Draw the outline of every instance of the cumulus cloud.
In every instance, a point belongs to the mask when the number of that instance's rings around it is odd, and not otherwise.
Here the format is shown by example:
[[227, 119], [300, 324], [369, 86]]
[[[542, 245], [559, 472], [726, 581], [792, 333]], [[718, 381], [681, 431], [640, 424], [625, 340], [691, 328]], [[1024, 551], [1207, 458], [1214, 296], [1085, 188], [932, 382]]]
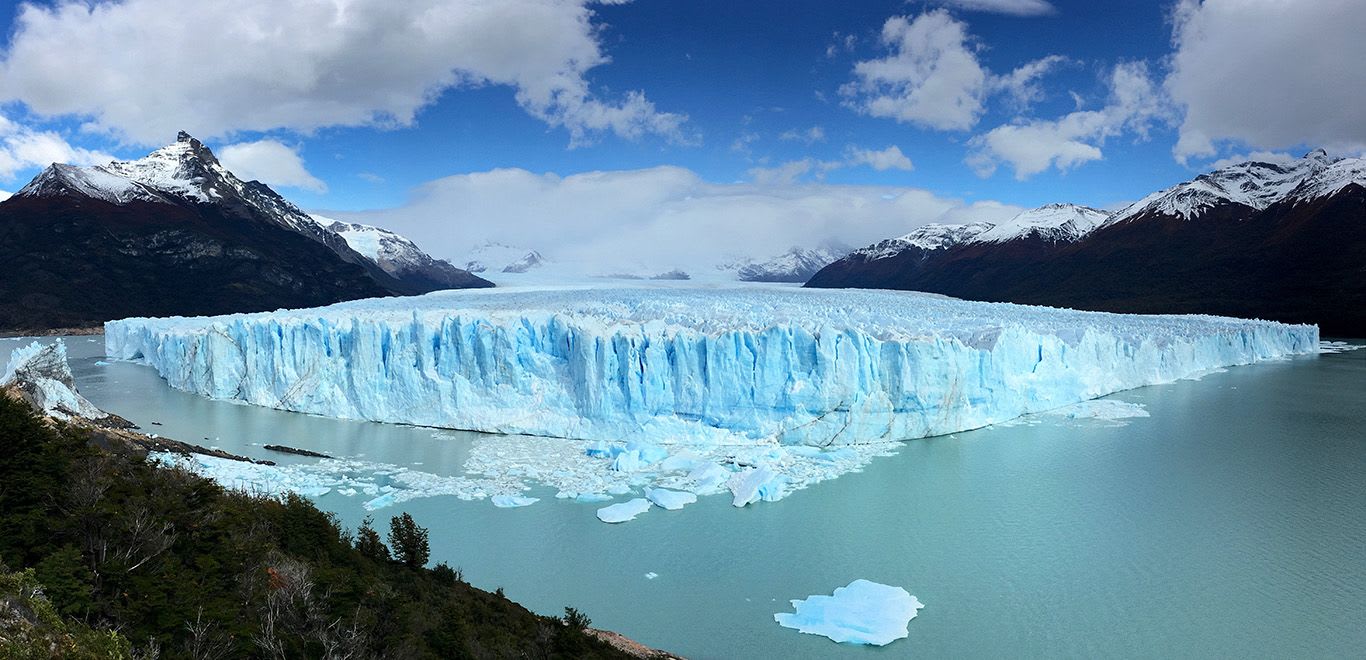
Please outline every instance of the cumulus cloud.
[[814, 245], [828, 239], [862, 246], [930, 222], [1003, 221], [1021, 209], [988, 201], [971, 204], [913, 188], [790, 183], [779, 180], [763, 183], [709, 184], [692, 171], [674, 166], [638, 170], [594, 172], [563, 176], [508, 169], [451, 176], [425, 184], [405, 206], [363, 213], [326, 212], [330, 216], [386, 227], [402, 233], [439, 256], [459, 260], [471, 247], [491, 241], [537, 249], [556, 262], [582, 264], [588, 273], [624, 272], [637, 263], [652, 269], [681, 268], [695, 272], [708, 269], [734, 255], [771, 256], [793, 245]]
[[1101, 148], [1106, 139], [1125, 133], [1144, 138], [1153, 122], [1165, 117], [1166, 108], [1144, 62], [1121, 63], [1114, 67], [1109, 78], [1110, 94], [1105, 106], [1097, 110], [1079, 110], [1053, 120], [1023, 120], [997, 127], [970, 140], [970, 150], [967, 162], [981, 177], [991, 176], [1002, 163], [1013, 167], [1016, 179], [1023, 180], [1051, 168], [1062, 171], [1104, 157]]
[[1051, 55], [1025, 64], [1004, 75], [994, 74], [980, 63], [975, 45], [965, 23], [954, 18], [944, 9], [926, 12], [912, 20], [905, 17], [892, 17], [883, 24], [881, 42], [890, 52], [885, 57], [856, 62], [853, 80], [840, 88], [846, 105], [868, 115], [940, 130], [968, 130], [975, 126], [985, 110], [985, 103], [992, 94], [1006, 94], [1017, 107], [1023, 109], [1043, 96], [1038, 80], [1067, 60], [1061, 56]]
[[965, 10], [995, 13], [1019, 16], [1036, 16], [1052, 14], [1056, 11], [1052, 5], [1045, 0], [935, 0], [940, 4]]
[[941, 9], [925, 13], [911, 20], [903, 16], [889, 18], [883, 25], [880, 42], [891, 52], [885, 57], [857, 62], [854, 68], [854, 80], [842, 86], [841, 92], [850, 106], [866, 114], [942, 130], [964, 130], [973, 127], [983, 111], [983, 95], [988, 77], [970, 44], [966, 25]]
[[0, 190], [0, 202], [4, 201], [12, 196], [12, 193], [4, 190]]
[[912, 162], [897, 146], [893, 145], [881, 150], [850, 148], [846, 153], [846, 165], [867, 165], [878, 171], [885, 171], [891, 169], [910, 171], [914, 169]]
[[1215, 156], [1222, 141], [1263, 149], [1282, 149], [1305, 144], [1347, 148], [1366, 144], [1366, 40], [1366, 5], [1358, 0], [1318, 0], [1314, 2], [1286, 2], [1278, 0], [1184, 0], [1175, 7], [1174, 20], [1172, 70], [1165, 87], [1185, 112], [1174, 154], [1183, 164], [1188, 158]]
[[293, 187], [320, 193], [327, 191], [327, 185], [308, 171], [296, 149], [274, 140], [265, 139], [260, 141], [232, 144], [220, 148], [217, 154], [221, 163], [240, 178], [247, 180], [257, 180], [272, 186]]
[[405, 126], [413, 123], [418, 112], [448, 89], [498, 84], [513, 89], [517, 104], [534, 117], [568, 131], [574, 144], [607, 132], [630, 139], [651, 134], [682, 141], [685, 116], [661, 111], [638, 90], [607, 101], [590, 91], [587, 72], [608, 62], [587, 0], [418, 0], [397, 3], [384, 0], [243, 0], [228, 3], [173, 0], [123, 0], [93, 3], [64, 0], [55, 5], [21, 4], [8, 47], [0, 57], [0, 100], [19, 100], [41, 115], [89, 117], [91, 126], [140, 143], [158, 144], [181, 128], [206, 137], [224, 137], [236, 131], [282, 129], [305, 131], [328, 126]]
[[112, 156], [106, 153], [74, 146], [56, 132], [36, 130], [13, 121], [0, 114], [0, 180], [10, 180], [21, 171], [33, 168], [42, 168], [54, 163], [81, 165], [103, 164], [113, 160]]

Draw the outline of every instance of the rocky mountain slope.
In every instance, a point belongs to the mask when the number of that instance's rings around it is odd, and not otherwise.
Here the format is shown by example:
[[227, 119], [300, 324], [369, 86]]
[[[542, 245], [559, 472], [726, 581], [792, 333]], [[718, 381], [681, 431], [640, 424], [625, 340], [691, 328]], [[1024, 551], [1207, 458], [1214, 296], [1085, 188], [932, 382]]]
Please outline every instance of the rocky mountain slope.
[[[237, 179], [197, 140], [182, 132], [176, 142], [137, 160], [89, 167], [52, 164], [0, 206], [0, 310], [0, 329], [21, 330], [89, 326], [120, 317], [211, 314], [318, 305], [359, 298], [420, 293], [444, 287], [396, 278], [375, 262], [351, 248], [343, 237], [320, 224], [262, 183]], [[466, 286], [490, 285], [475, 277]]]
[[1093, 209], [1050, 205], [997, 226], [932, 226], [858, 250], [816, 273], [806, 286], [921, 290], [972, 299], [1143, 313], [1207, 313], [1319, 324], [1327, 335], [1366, 336], [1366, 159], [1335, 158], [1317, 150], [1289, 163], [1245, 162], [1211, 172], [1146, 197], [1105, 218]]
[[389, 275], [417, 289], [426, 291], [459, 288], [471, 288], [488, 287], [490, 283], [443, 260], [437, 259], [422, 251], [412, 240], [385, 229], [363, 224], [338, 221], [323, 216], [313, 215], [312, 219], [329, 231], [341, 236], [350, 248], [376, 264]]

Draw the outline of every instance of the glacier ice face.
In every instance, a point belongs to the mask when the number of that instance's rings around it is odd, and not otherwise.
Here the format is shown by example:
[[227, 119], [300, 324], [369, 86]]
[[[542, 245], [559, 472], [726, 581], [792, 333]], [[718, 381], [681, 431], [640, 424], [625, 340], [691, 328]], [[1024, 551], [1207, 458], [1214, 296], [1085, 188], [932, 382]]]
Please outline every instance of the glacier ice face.
[[738, 286], [707, 288], [642, 287], [451, 291], [414, 298], [364, 300], [315, 309], [201, 318], [128, 319], [106, 323], [106, 354], [151, 365], [174, 387], [208, 396], [321, 415], [491, 432], [660, 445], [842, 445], [910, 439], [970, 429], [1144, 385], [1171, 381], [1211, 369], [1319, 350], [1317, 327], [1201, 316], [1120, 315], [957, 300], [908, 292]]
[[13, 387], [19, 391], [22, 398], [26, 398], [46, 414], [61, 420], [76, 418], [98, 420], [107, 418], [108, 414], [95, 406], [76, 391], [73, 375], [70, 370], [65, 343], [60, 339], [54, 343], [46, 345], [36, 341], [26, 346], [13, 350], [0, 377], [0, 389]]
[[784, 627], [796, 629], [803, 633], [824, 635], [836, 642], [882, 646], [908, 636], [908, 624], [924, 606], [918, 599], [902, 588], [859, 579], [845, 587], [837, 588], [831, 596], [814, 595], [804, 600], [791, 600], [796, 612], [774, 614], [774, 620]]

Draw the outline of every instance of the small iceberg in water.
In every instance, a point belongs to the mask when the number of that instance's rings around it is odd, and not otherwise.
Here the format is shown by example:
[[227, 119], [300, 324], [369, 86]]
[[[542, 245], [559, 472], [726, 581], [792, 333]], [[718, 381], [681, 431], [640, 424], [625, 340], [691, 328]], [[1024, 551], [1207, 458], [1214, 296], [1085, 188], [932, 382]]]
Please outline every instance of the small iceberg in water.
[[859, 579], [844, 587], [835, 589], [832, 596], [814, 595], [804, 600], [791, 600], [796, 613], [776, 613], [773, 619], [782, 626], [795, 629], [803, 633], [823, 635], [836, 642], [882, 646], [908, 636], [908, 624], [924, 606], [917, 598], [901, 588]]

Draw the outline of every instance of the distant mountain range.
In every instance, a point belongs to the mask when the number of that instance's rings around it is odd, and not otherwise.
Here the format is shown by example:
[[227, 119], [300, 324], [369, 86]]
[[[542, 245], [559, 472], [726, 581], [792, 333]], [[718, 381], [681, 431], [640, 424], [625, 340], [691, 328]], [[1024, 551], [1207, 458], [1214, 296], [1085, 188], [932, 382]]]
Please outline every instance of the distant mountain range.
[[1366, 336], [1366, 159], [1332, 158], [1319, 149], [1289, 163], [1247, 162], [1220, 169], [1148, 196], [1114, 214], [1070, 204], [1055, 204], [1028, 211], [1000, 225], [933, 225], [854, 251], [820, 270], [805, 284], [810, 287], [888, 288], [934, 292], [962, 298], [1137, 313], [1205, 313], [1319, 324], [1325, 334]]
[[0, 323], [0, 329], [25, 330], [86, 326], [121, 317], [213, 314], [320, 305], [358, 298], [422, 293], [443, 288], [491, 286], [489, 282], [427, 256], [403, 238], [385, 231], [358, 225], [321, 224], [260, 182], [238, 180], [202, 143], [182, 131], [176, 142], [137, 160], [90, 167], [53, 164], [0, 205]]

